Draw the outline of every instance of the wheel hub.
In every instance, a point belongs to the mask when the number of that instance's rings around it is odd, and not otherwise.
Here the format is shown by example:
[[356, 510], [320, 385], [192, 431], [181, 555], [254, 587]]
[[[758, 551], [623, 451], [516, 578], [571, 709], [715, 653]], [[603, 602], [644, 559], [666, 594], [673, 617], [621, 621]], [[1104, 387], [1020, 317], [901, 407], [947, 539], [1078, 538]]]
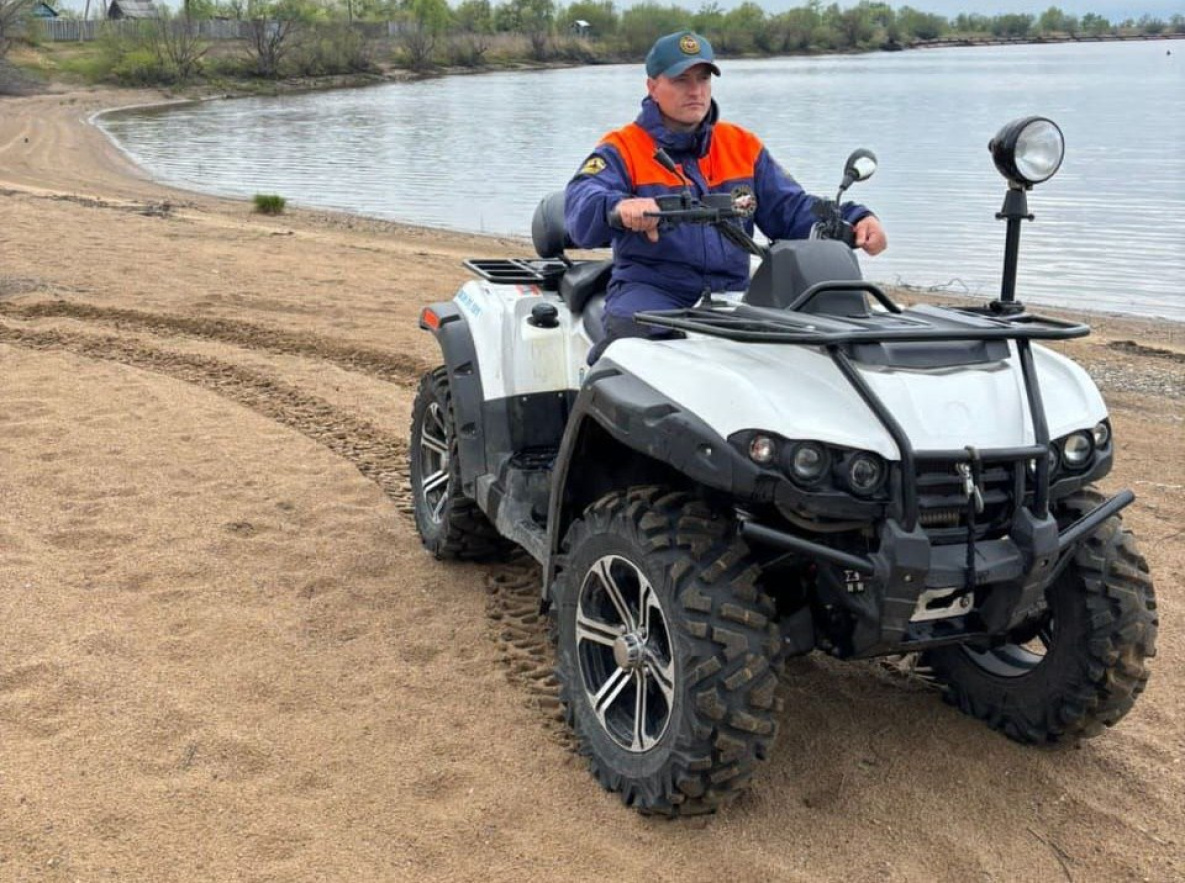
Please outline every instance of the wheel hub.
[[627, 670], [637, 670], [643, 663], [645, 652], [645, 637], [636, 632], [629, 632], [622, 635], [615, 640], [613, 646], [613, 653], [615, 661], [620, 668]]

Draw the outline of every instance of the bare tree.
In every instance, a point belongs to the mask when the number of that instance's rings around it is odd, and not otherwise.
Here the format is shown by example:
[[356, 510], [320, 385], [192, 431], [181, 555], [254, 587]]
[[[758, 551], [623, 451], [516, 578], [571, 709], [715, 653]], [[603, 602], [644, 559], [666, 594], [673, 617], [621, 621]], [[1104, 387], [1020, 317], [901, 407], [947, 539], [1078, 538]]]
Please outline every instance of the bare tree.
[[24, 25], [27, 14], [32, 8], [35, 0], [0, 0], [0, 58], [4, 57], [9, 50], [17, 34]]
[[198, 26], [189, 19], [188, 14], [184, 17], [176, 17], [166, 13], [155, 20], [152, 35], [153, 49], [158, 58], [167, 63], [174, 70], [179, 81], [184, 82], [192, 78], [200, 69], [200, 62], [210, 49], [210, 45], [200, 39]]
[[256, 74], [265, 77], [277, 77], [281, 63], [290, 50], [301, 28], [302, 21], [299, 8], [295, 3], [283, 2], [267, 2], [263, 0], [247, 0], [248, 31], [247, 38], [247, 54], [254, 61]]
[[435, 50], [439, 39], [446, 29], [450, 19], [450, 9], [446, 0], [408, 0], [400, 26], [400, 38], [406, 53], [408, 66], [414, 70], [422, 70], [431, 67]]

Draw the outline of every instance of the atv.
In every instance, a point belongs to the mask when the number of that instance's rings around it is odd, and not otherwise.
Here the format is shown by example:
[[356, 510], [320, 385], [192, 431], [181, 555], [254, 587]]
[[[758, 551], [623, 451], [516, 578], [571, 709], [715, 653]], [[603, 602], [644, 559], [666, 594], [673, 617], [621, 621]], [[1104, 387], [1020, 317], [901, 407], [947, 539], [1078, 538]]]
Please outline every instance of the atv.
[[419, 322], [440, 344], [444, 364], [423, 377], [411, 416], [410, 467], [416, 525], [426, 548], [441, 559], [495, 559], [516, 544], [542, 565], [541, 607], [551, 615], [561, 702], [596, 779], [642, 813], [681, 815], [711, 812], [743, 792], [774, 744], [782, 719], [777, 676], [787, 657], [821, 651], [842, 659], [900, 656], [918, 660], [957, 708], [1022, 743], [1059, 743], [1094, 736], [1123, 718], [1145, 687], [1158, 628], [1154, 592], [1146, 563], [1119, 514], [1134, 498], [1129, 489], [1107, 498], [1093, 487], [1112, 468], [1116, 447], [1105, 402], [1085, 370], [1040, 342], [1084, 337], [1088, 326], [1032, 314], [1015, 297], [1019, 237], [1029, 189], [1056, 173], [1065, 149], [1060, 129], [1049, 119], [1029, 116], [1004, 126], [988, 146], [1009, 187], [999, 216], [1007, 225], [1001, 295], [987, 304], [902, 307], [863, 277], [837, 203], [848, 186], [873, 174], [877, 162], [869, 150], [851, 154], [836, 199], [820, 199], [812, 239], [758, 244], [742, 225], [752, 206], [687, 188], [660, 203], [660, 224], [708, 223], [760, 261], [745, 292], [711, 295], [690, 309], [638, 314], [638, 320], [675, 332], [671, 339], [615, 339], [590, 367], [586, 357], [603, 335], [601, 316], [612, 261], [567, 257], [562, 192], [543, 199], [531, 226], [538, 259], [475, 259], [464, 262], [475, 274], [452, 299], [425, 307]]

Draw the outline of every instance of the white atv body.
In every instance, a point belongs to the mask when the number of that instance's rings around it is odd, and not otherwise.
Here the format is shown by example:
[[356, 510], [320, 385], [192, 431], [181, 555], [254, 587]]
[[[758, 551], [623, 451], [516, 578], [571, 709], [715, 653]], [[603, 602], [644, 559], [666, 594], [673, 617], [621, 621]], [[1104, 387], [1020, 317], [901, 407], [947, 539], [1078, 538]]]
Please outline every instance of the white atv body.
[[638, 315], [683, 337], [614, 340], [591, 367], [611, 261], [568, 261], [559, 201], [545, 199], [534, 225], [538, 260], [495, 259], [466, 262], [478, 274], [449, 301], [428, 306], [420, 321], [440, 342], [444, 365], [425, 378], [412, 420], [411, 465], [417, 524], [427, 547], [440, 558], [497, 556], [509, 540], [542, 564], [541, 603], [555, 614], [561, 698], [598, 779], [633, 806], [666, 814], [711, 811], [743, 789], [756, 762], [767, 752], [779, 725], [772, 670], [787, 656], [821, 649], [842, 659], [917, 652], [953, 702], [1020, 741], [1050, 741], [1094, 734], [1126, 714], [1145, 683], [1156, 630], [1153, 585], [1117, 513], [1134, 498], [1128, 490], [1106, 500], [1089, 487], [1111, 469], [1114, 447], [1105, 401], [1084, 369], [1038, 342], [1082, 336], [1088, 328], [1015, 310], [922, 306], [903, 310], [862, 278], [850, 248], [834, 240], [777, 243], [769, 249], [747, 292], [717, 295], [695, 309]]

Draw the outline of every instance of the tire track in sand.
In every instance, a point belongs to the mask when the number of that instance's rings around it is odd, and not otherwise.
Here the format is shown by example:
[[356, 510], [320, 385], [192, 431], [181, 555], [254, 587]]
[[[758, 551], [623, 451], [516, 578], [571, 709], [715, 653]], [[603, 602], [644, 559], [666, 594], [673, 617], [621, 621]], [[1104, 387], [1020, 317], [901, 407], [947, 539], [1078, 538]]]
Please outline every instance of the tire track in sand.
[[[207, 389], [299, 432], [348, 460], [365, 476], [375, 482], [405, 517], [413, 517], [406, 439], [382, 431], [323, 400], [257, 371], [209, 357], [167, 351], [133, 339], [68, 331], [24, 329], [0, 322], [0, 342], [38, 351], [62, 351], [155, 372]], [[552, 736], [567, 747], [574, 745], [562, 721], [552, 649], [545, 618], [539, 611], [540, 567], [523, 552], [508, 562], [486, 565], [483, 571], [486, 607], [508, 680], [524, 692], [526, 704], [540, 712]], [[402, 385], [414, 383], [422, 369], [419, 360], [356, 348], [308, 335], [293, 335], [258, 326], [232, 327], [239, 323], [170, 317], [124, 310], [107, 310], [64, 303], [16, 307], [0, 304], [0, 316], [40, 317], [55, 316], [123, 322], [122, 328], [192, 334], [234, 343], [267, 341], [269, 351], [325, 358], [329, 353], [336, 364]]]
[[179, 335], [220, 342], [274, 354], [310, 357], [329, 362], [343, 368], [402, 386], [413, 386], [421, 375], [434, 366], [417, 357], [352, 345], [306, 333], [288, 332], [244, 321], [175, 316], [125, 309], [100, 307], [60, 300], [26, 304], [0, 303], [0, 317], [28, 320], [51, 318], [66, 318], [109, 325], [117, 330], [140, 331], [158, 335]]

